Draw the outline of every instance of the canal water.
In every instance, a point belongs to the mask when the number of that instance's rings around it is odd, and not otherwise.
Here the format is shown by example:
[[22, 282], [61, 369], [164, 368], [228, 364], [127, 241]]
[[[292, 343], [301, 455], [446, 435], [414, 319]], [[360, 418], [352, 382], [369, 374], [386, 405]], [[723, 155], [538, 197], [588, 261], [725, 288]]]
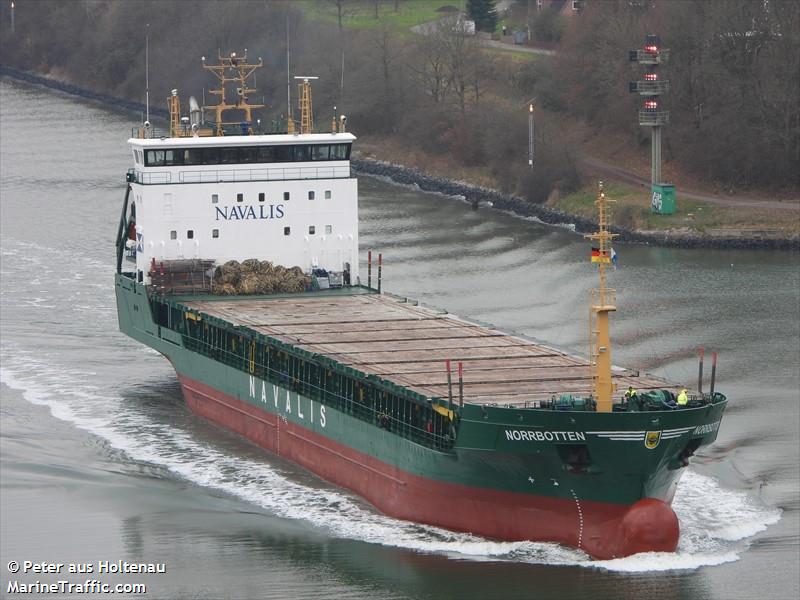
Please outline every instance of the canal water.
[[[188, 413], [171, 367], [161, 356], [118, 333], [113, 293], [114, 242], [130, 157], [125, 142], [135, 118], [67, 96], [5, 79], [0, 81], [0, 391], [0, 500], [0, 584], [5, 596], [9, 585], [97, 579], [109, 584], [146, 584], [148, 598], [720, 598], [797, 598], [800, 563], [800, 270], [797, 254], [765, 251], [686, 250], [618, 245], [619, 266], [609, 276], [618, 293], [618, 313], [613, 316], [614, 362], [683, 383], [696, 384], [698, 345], [720, 353], [716, 387], [731, 397], [716, 444], [696, 456], [682, 479], [674, 505], [683, 528], [675, 554], [646, 554], [613, 561], [593, 561], [578, 551], [544, 543], [502, 543], [387, 518], [352, 496]], [[588, 291], [597, 277], [588, 259], [589, 244], [567, 228], [550, 227], [485, 208], [474, 211], [462, 201], [363, 177], [360, 181], [362, 261], [369, 247], [384, 255], [383, 288], [572, 350], [586, 352]], [[98, 573], [99, 561], [164, 564], [165, 573]], [[65, 563], [61, 573], [9, 572], [13, 561]], [[93, 574], [64, 574], [69, 564], [92, 564]]]

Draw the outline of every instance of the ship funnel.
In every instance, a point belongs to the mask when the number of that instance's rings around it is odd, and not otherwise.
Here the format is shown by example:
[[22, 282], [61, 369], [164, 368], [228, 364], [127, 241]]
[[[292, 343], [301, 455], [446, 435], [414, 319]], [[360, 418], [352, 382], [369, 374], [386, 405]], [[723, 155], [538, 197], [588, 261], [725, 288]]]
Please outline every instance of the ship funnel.
[[190, 122], [193, 128], [196, 126], [199, 127], [201, 120], [201, 110], [195, 97], [190, 95], [189, 102], [189, 112]]

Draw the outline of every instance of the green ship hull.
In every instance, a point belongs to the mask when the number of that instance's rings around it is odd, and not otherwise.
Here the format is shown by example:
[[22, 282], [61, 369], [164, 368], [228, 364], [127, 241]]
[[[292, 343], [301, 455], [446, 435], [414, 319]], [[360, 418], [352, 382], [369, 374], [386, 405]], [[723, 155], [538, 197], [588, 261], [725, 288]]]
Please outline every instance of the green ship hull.
[[[125, 273], [116, 274], [116, 295], [120, 329], [132, 338], [157, 350], [171, 362], [179, 377], [187, 403], [194, 412], [240, 434], [269, 451], [293, 461], [329, 481], [361, 496], [387, 515], [497, 539], [551, 541], [576, 547], [597, 558], [620, 557], [643, 551], [675, 551], [680, 527], [670, 505], [683, 469], [696, 449], [715, 440], [727, 399], [718, 393], [696, 408], [602, 413], [586, 410], [490, 405], [421, 398], [371, 375], [358, 384], [376, 389], [377, 398], [401, 398], [405, 404], [394, 403], [394, 412], [411, 416], [386, 421], [387, 406], [343, 400], [324, 385], [312, 385], [263, 365], [255, 348], [302, 361], [306, 369], [319, 369], [318, 382], [346, 372], [358, 377], [344, 366], [267, 337], [244, 325], [231, 323], [197, 311], [179, 297], [157, 296]], [[210, 334], [223, 331], [223, 344], [234, 352], [219, 353]], [[419, 411], [434, 418], [435, 431], [419, 426]], [[338, 293], [364, 293], [360, 287]]]

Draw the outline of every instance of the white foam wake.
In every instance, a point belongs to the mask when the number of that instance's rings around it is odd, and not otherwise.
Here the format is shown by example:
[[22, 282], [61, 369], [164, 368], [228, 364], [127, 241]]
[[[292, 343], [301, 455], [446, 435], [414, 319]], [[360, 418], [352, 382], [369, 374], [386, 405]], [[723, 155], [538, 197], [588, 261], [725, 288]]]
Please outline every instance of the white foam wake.
[[290, 474], [270, 464], [266, 452], [263, 461], [234, 455], [210, 442], [202, 440], [197, 433], [170, 422], [160, 422], [144, 411], [126, 402], [115, 391], [91, 386], [83, 373], [50, 365], [47, 369], [24, 351], [10, 352], [7, 344], [3, 350], [3, 365], [0, 369], [0, 381], [20, 391], [29, 402], [49, 407], [53, 415], [102, 438], [134, 460], [154, 464], [198, 485], [222, 491], [251, 503], [281, 517], [304, 520], [334, 536], [471, 560], [509, 561], [553, 565], [572, 565], [626, 572], [690, 569], [736, 561], [753, 535], [780, 519], [780, 511], [763, 506], [744, 492], [724, 489], [712, 478], [688, 471], [678, 489], [674, 505], [682, 524], [682, 532], [677, 553], [647, 553], [617, 560], [593, 561], [582, 552], [550, 543], [522, 542], [497, 542], [475, 536], [397, 520], [379, 514], [346, 493], [328, 486], [315, 487], [296, 483]]

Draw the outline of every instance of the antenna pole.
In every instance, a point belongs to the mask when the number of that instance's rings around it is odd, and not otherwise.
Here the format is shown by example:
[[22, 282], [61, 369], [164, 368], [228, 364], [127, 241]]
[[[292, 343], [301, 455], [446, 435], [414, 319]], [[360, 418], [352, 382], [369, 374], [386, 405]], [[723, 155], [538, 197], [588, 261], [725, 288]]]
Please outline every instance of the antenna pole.
[[339, 105], [341, 106], [343, 102], [344, 75], [345, 65], [345, 58], [344, 47], [342, 47], [341, 73], [340, 86], [340, 96]]
[[532, 101], [529, 105], [529, 137], [528, 160], [529, 168], [533, 169], [534, 159], [534, 107]]
[[146, 26], [146, 55], [145, 59], [146, 63], [146, 122], [150, 122], [149, 103], [149, 22]]
[[292, 117], [291, 94], [290, 71], [290, 47], [289, 24], [289, 13], [287, 9], [286, 18], [286, 56], [287, 72], [286, 70], [287, 78], [287, 133], [294, 133], [294, 125]]

